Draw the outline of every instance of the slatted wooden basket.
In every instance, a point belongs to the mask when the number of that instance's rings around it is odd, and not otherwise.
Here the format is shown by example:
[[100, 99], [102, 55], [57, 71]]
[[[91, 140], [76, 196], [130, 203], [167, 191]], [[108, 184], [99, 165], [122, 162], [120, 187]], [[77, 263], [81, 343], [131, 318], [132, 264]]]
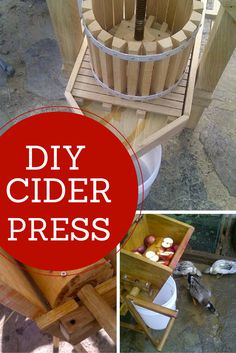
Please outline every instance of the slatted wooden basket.
[[192, 50], [202, 16], [203, 4], [198, 0], [151, 0], [147, 1], [145, 30], [143, 41], [134, 41], [135, 13], [135, 0], [92, 0], [92, 2], [85, 0], [82, 9], [86, 35], [87, 37], [93, 74], [99, 84], [113, 94], [126, 99], [141, 100], [153, 99], [167, 94], [176, 87], [183, 77], [190, 54]]

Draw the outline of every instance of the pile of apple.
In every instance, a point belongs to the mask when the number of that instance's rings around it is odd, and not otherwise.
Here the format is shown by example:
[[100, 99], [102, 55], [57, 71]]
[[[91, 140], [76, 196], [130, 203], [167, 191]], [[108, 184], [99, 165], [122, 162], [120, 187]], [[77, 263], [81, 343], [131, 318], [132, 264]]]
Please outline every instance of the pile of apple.
[[171, 260], [175, 254], [178, 248], [178, 245], [174, 243], [173, 239], [170, 237], [162, 238], [157, 239], [155, 235], [149, 235], [144, 238], [144, 243], [140, 246], [132, 250], [135, 254], [143, 256], [147, 258], [152, 261], [160, 263], [164, 265], [169, 266], [169, 264]]

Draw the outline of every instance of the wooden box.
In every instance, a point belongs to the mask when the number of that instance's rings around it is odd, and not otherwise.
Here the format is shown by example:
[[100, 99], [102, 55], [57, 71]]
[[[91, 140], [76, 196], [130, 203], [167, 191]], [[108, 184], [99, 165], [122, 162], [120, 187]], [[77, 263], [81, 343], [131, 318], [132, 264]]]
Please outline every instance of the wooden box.
[[[146, 214], [136, 223], [134, 223], [130, 229], [126, 240], [121, 251], [121, 258], [120, 263], [121, 269], [121, 273], [129, 276], [133, 278], [152, 283], [157, 289], [161, 288], [173, 271], [180, 259], [187, 245], [194, 230], [192, 226], [163, 215], [158, 215]], [[160, 237], [171, 237], [178, 246], [178, 248], [168, 267], [160, 263], [151, 261], [143, 256], [138, 255], [133, 252], [134, 249], [143, 244], [145, 237], [150, 234], [155, 235], [157, 239]]]

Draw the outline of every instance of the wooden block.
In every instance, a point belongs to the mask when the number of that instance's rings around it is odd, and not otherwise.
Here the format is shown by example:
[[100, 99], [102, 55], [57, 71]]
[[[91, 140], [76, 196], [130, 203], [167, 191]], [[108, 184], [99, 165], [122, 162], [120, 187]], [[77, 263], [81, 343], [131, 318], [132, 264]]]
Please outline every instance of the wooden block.
[[[170, 60], [170, 58], [167, 58], [162, 60], [155, 63], [154, 65], [153, 80], [152, 78], [151, 92], [152, 94], [160, 92], [164, 89], [167, 74]], [[170, 38], [166, 38], [166, 39], [159, 40], [157, 44], [158, 51], [156, 52], [161, 53], [172, 49], [173, 45], [171, 40]]]
[[114, 6], [114, 25], [120, 24], [123, 19], [123, 0], [113, 0]]
[[[113, 88], [114, 84], [113, 75], [113, 67], [112, 56], [109, 55], [99, 50], [99, 55], [101, 64], [102, 76], [102, 80], [108, 87]], [[113, 36], [111, 35], [107, 32], [103, 30], [98, 36], [98, 41], [108, 47], [111, 47], [113, 39]]]
[[167, 32], [168, 30], [168, 24], [165, 22], [163, 22], [160, 29], [161, 32]]
[[[129, 95], [136, 95], [138, 90], [139, 74], [140, 67], [140, 63], [138, 62], [130, 62], [129, 60], [127, 68], [127, 91]], [[142, 43], [140, 42], [128, 42], [128, 53], [137, 55], [140, 54]]]
[[135, 4], [135, 0], [125, 0], [125, 18], [126, 20], [130, 20], [133, 16], [134, 14]]
[[[141, 63], [140, 71], [139, 86], [139, 94], [142, 96], [146, 96], [150, 94], [152, 80], [153, 74], [154, 62], [144, 62], [146, 63]], [[156, 54], [157, 50], [157, 45], [154, 41], [153, 43], [144, 43], [143, 45], [144, 49], [144, 53], [145, 55], [149, 55]]]
[[79, 307], [78, 303], [74, 300], [73, 299], [66, 302], [52, 310], [49, 311], [45, 314], [36, 319], [36, 323], [40, 329], [41, 330], [46, 330], [50, 329], [51, 326], [55, 325], [56, 322], [61, 320], [61, 319], [65, 318], [65, 316], [72, 313], [78, 309]]
[[66, 301], [75, 297], [78, 290], [80, 288], [85, 284], [89, 282], [97, 283], [98, 284], [103, 282], [112, 277], [114, 271], [111, 266], [103, 259], [94, 264], [78, 270], [68, 271], [66, 276], [61, 276], [61, 273], [57, 271], [53, 271], [37, 270], [31, 267], [26, 267], [27, 271], [31, 276], [52, 307], [53, 308]]
[[80, 289], [77, 295], [87, 308], [92, 314], [98, 322], [100, 326], [104, 328], [110, 337], [116, 342], [116, 313], [99, 294], [89, 283]]
[[[122, 93], [126, 93], [127, 89], [127, 78], [126, 73], [127, 65], [127, 61], [119, 59], [120, 58], [113, 57], [113, 67], [114, 85], [114, 89], [117, 91]], [[112, 47], [113, 49], [119, 52], [126, 52], [127, 50], [127, 42], [121, 39], [115, 37], [113, 38]]]
[[[172, 56], [170, 59], [168, 71], [167, 76], [165, 83], [165, 87], [166, 89], [173, 85], [176, 82], [178, 74], [178, 70], [181, 63], [183, 53], [182, 51], [176, 55]], [[187, 38], [183, 31], [180, 31], [171, 37], [173, 45], [174, 49], [175, 48], [181, 45]]]
[[0, 259], [0, 303], [19, 313], [24, 316], [34, 319], [47, 311], [49, 307], [45, 304], [46, 302], [40, 294], [39, 290], [32, 282], [27, 276], [27, 274], [24, 269], [19, 267], [18, 263], [8, 254], [1, 248], [0, 250], [1, 254]]

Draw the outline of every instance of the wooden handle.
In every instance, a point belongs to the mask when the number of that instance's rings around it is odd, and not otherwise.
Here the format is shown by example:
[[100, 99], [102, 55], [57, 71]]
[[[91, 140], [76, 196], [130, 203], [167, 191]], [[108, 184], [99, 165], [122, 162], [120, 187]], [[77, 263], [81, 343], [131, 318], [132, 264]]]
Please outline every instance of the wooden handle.
[[90, 284], [86, 284], [88, 285], [83, 286], [81, 290], [78, 292], [78, 296], [83, 303], [96, 319], [98, 322], [106, 331], [115, 343], [116, 339], [116, 313], [98, 293]]
[[164, 307], [157, 304], [150, 303], [141, 299], [129, 296], [129, 299], [136, 305], [140, 306], [144, 308], [158, 313], [172, 318], [177, 318], [178, 312], [178, 311], [167, 308]]

